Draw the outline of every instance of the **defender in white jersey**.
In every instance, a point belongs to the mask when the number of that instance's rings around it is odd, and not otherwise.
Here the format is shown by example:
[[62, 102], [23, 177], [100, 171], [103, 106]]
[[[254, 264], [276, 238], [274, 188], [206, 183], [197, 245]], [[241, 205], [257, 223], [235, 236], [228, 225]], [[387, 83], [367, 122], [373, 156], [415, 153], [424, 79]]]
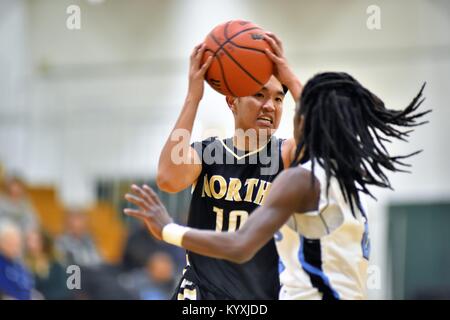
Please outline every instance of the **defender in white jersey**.
[[[354, 216], [350, 207], [345, 201], [336, 178], [331, 177], [328, 195], [326, 189], [326, 174], [320, 166], [316, 166], [314, 174], [321, 186], [318, 210], [304, 213], [295, 212], [284, 225], [275, 235], [275, 241], [280, 260], [279, 265], [281, 289], [279, 299], [286, 300], [298, 299], [302, 300], [323, 299], [366, 299], [366, 280], [370, 246], [367, 213], [356, 208]], [[312, 170], [310, 161], [302, 165], [304, 169]]]
[[424, 86], [406, 109], [397, 111], [386, 108], [381, 100], [346, 73], [323, 73], [315, 76], [304, 87], [294, 120], [294, 135], [297, 147], [292, 166], [284, 171], [275, 179], [263, 205], [255, 210], [238, 231], [232, 233], [208, 231], [184, 227], [173, 223], [165, 208], [156, 195], [148, 186], [132, 186], [132, 193], [125, 198], [137, 205], [139, 209], [125, 209], [126, 214], [144, 220], [150, 232], [157, 238], [199, 254], [240, 263], [246, 262], [275, 235], [280, 261], [281, 299], [362, 299], [366, 297], [366, 273], [369, 247], [367, 215], [360, 197], [361, 192], [371, 196], [368, 186], [391, 188], [384, 170], [399, 171], [399, 165], [404, 165], [400, 160], [413, 154], [400, 157], [391, 157], [383, 144], [390, 138], [405, 139], [411, 131], [401, 131], [400, 127], [409, 127], [421, 125], [415, 121], [430, 111], [415, 113], [422, 102], [421, 97]]

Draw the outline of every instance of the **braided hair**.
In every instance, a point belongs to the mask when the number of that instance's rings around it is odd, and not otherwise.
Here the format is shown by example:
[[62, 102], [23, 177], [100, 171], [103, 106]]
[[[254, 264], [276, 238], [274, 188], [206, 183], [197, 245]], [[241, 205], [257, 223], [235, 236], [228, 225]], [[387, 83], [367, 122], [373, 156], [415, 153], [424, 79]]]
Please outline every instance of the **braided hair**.
[[343, 193], [345, 201], [349, 203], [353, 214], [355, 214], [355, 205], [363, 212], [359, 193], [360, 191], [374, 198], [367, 186], [375, 185], [379, 187], [392, 189], [389, 179], [386, 175], [385, 170], [407, 172], [399, 167], [410, 166], [401, 161], [422, 151], [420, 150], [404, 156], [391, 156], [384, 145], [393, 138], [405, 141], [413, 129], [405, 130], [399, 127], [411, 128], [425, 123], [416, 121], [432, 110], [415, 113], [424, 100], [422, 93], [426, 83], [423, 84], [418, 94], [405, 109], [400, 111], [387, 109], [382, 101], [347, 73], [326, 72], [318, 74], [308, 81], [303, 90], [300, 101], [300, 105], [296, 112], [298, 117], [304, 116], [304, 131], [301, 140], [297, 146], [295, 159], [292, 166], [312, 160], [312, 183], [314, 183], [314, 167], [316, 162], [325, 170], [328, 190], [331, 176], [336, 178]]

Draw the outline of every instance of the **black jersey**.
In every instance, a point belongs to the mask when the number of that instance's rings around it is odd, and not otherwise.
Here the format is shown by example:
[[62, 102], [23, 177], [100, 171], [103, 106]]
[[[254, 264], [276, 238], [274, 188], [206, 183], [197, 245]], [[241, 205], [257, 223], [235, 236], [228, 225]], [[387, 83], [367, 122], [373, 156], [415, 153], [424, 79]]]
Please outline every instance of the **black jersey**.
[[[243, 225], [253, 210], [262, 205], [274, 179], [283, 168], [283, 163], [281, 155], [281, 141], [273, 136], [268, 144], [260, 149], [246, 154], [234, 147], [231, 138], [223, 140], [212, 138], [192, 144], [202, 159], [202, 170], [195, 185], [194, 185], [188, 221], [188, 225], [195, 228], [211, 230], [233, 232]], [[187, 253], [189, 264], [195, 273], [200, 284], [199, 285], [223, 299], [278, 299], [279, 288], [278, 257], [273, 238], [249, 261], [243, 264], [237, 264], [224, 260], [207, 257], [190, 252]]]

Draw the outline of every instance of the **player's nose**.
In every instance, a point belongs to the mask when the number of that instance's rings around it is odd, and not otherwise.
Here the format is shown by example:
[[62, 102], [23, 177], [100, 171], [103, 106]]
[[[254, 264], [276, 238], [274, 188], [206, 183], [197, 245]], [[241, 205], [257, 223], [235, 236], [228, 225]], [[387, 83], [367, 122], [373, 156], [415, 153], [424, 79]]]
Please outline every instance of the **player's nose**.
[[267, 99], [262, 106], [262, 108], [263, 108], [265, 112], [274, 112], [275, 110], [275, 106], [273, 101], [271, 100], [273, 99]]

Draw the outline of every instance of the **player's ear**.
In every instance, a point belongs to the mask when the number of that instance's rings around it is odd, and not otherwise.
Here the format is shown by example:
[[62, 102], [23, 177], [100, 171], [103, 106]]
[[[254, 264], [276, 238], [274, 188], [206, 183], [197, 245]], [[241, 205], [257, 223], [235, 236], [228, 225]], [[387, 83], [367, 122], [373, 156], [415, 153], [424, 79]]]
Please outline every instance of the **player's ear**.
[[236, 97], [227, 95], [226, 97], [226, 101], [228, 106], [232, 111], [234, 114], [236, 111], [236, 106], [237, 100], [238, 98]]

